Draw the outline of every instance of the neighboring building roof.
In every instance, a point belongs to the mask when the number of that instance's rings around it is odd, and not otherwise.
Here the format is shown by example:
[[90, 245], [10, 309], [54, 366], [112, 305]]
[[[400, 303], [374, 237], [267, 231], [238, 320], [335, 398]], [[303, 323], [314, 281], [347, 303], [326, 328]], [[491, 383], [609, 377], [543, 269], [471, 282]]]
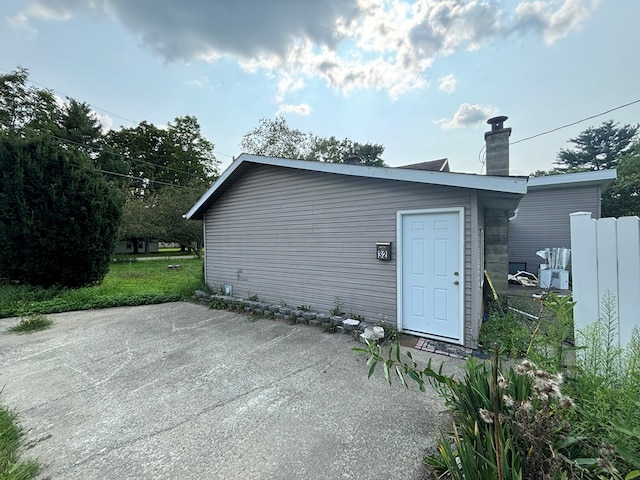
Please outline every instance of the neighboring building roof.
[[233, 182], [235, 178], [251, 165], [255, 164], [334, 174], [376, 179], [380, 179], [473, 189], [478, 190], [480, 199], [487, 207], [513, 209], [527, 190], [527, 177], [504, 177], [409, 169], [340, 164], [312, 161], [285, 159], [281, 158], [242, 154], [229, 166], [210, 188], [186, 214], [187, 218], [202, 219], [204, 213], [210, 206]]
[[400, 166], [395, 168], [397, 168], [434, 171], [448, 172], [450, 171], [448, 158], [424, 162]]
[[584, 186], [600, 185], [602, 189], [607, 188], [617, 177], [617, 169], [611, 169], [607, 170], [602, 170], [574, 173], [552, 175], [537, 177], [529, 177], [528, 190], [538, 190], [554, 188], [585, 187]]

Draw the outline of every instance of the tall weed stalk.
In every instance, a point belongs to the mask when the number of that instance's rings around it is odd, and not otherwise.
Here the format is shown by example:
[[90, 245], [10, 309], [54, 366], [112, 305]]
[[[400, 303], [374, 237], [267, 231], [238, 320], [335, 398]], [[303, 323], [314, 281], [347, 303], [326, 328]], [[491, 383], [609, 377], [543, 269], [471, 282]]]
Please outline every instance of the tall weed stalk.
[[619, 327], [615, 297], [608, 292], [602, 297], [600, 319], [577, 333], [576, 361], [567, 382], [568, 391], [580, 398], [573, 420], [576, 432], [583, 440], [580, 444], [581, 455], [595, 457], [603, 449], [616, 449], [619, 453], [614, 459], [614, 467], [621, 472], [635, 466], [619, 452], [640, 452], [640, 436], [628, 435], [625, 430], [633, 432], [640, 429], [640, 333], [636, 327], [626, 348], [621, 348], [618, 339]]

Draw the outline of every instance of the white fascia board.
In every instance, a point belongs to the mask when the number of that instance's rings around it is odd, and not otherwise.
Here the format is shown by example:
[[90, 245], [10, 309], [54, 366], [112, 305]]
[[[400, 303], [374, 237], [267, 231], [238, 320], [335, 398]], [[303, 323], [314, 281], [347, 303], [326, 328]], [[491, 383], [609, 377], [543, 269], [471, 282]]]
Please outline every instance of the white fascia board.
[[242, 162], [237, 158], [222, 174], [202, 196], [186, 214], [185, 217], [190, 220], [193, 216], [207, 200], [220, 186], [224, 184], [227, 178], [232, 175], [235, 170], [239, 167]]
[[580, 183], [602, 183], [611, 181], [617, 178], [617, 169], [609, 169], [607, 170], [601, 170], [584, 172], [561, 174], [538, 177], [530, 177], [528, 184], [531, 189], [549, 187], [572, 186], [579, 186]]

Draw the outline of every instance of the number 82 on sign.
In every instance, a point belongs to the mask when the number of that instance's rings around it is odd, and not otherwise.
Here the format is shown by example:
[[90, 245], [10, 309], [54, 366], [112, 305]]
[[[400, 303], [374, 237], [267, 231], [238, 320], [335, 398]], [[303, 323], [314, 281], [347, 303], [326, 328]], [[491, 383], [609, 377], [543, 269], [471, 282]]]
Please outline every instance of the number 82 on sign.
[[391, 242], [380, 242], [376, 244], [376, 256], [378, 260], [385, 261], [391, 261]]

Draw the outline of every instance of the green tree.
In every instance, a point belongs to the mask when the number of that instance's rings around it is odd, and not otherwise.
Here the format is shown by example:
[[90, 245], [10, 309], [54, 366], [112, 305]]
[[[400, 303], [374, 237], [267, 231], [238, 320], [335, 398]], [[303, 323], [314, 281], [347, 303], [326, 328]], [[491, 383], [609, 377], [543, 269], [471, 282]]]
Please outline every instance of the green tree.
[[561, 149], [557, 157], [556, 163], [561, 171], [578, 171], [612, 169], [616, 167], [621, 157], [630, 151], [636, 142], [639, 126], [625, 125], [620, 127], [612, 119], [597, 127], [591, 127], [583, 131], [576, 137], [568, 140], [577, 147], [573, 149]]
[[377, 144], [373, 144], [367, 143], [363, 144], [348, 139], [338, 140], [336, 137], [332, 136], [327, 138], [318, 137], [314, 137], [312, 143], [311, 151], [308, 159], [334, 163], [343, 163], [352, 153], [361, 158], [361, 164], [372, 166], [384, 166], [384, 162], [381, 157], [384, 151], [384, 146]]
[[258, 126], [243, 136], [240, 146], [244, 152], [256, 155], [269, 156], [293, 159], [307, 159], [311, 151], [311, 135], [300, 130], [289, 127], [284, 117], [279, 116], [274, 119], [260, 118]]
[[602, 200], [602, 215], [608, 217], [635, 216], [640, 216], [640, 144], [636, 144], [633, 150], [620, 159], [617, 169], [617, 180], [604, 192]]
[[135, 127], [112, 131], [107, 136], [108, 151], [111, 158], [118, 156], [128, 162], [128, 174], [131, 180], [130, 187], [138, 192], [156, 192], [166, 186], [191, 184], [195, 180], [207, 185], [218, 175], [219, 163], [213, 153], [214, 145], [201, 134], [199, 123], [194, 116], [177, 117], [174, 124], [169, 123], [167, 128], [161, 128], [144, 121]]
[[145, 192], [152, 192], [157, 190], [166, 180], [170, 180], [169, 163], [173, 147], [170, 142], [167, 131], [145, 121], [144, 121], [135, 127], [108, 132], [106, 141], [109, 147], [109, 151], [126, 161], [128, 170], [127, 174], [130, 180], [129, 188], [141, 195]]
[[288, 125], [284, 117], [279, 116], [274, 119], [261, 118], [258, 126], [243, 136], [241, 147], [244, 152], [256, 155], [337, 163], [343, 163], [352, 154], [358, 155], [361, 159], [362, 164], [373, 166], [384, 166], [384, 162], [381, 158], [385, 148], [380, 144], [360, 143], [348, 139], [338, 140], [335, 136], [323, 137], [316, 136], [311, 133], [292, 128]]
[[56, 138], [46, 134], [28, 137], [2, 132], [0, 136], [0, 243], [9, 255], [0, 256], [0, 277], [27, 284], [48, 286], [78, 287], [101, 281], [107, 271], [122, 210], [122, 196], [108, 184], [103, 175], [96, 170], [86, 152], [62, 147]]
[[102, 130], [102, 125], [88, 104], [79, 102], [73, 99], [69, 99], [67, 103], [62, 107], [62, 111], [59, 122], [59, 136], [68, 141], [68, 148], [76, 148], [86, 152], [92, 157], [97, 157], [99, 153], [104, 145], [104, 136]]
[[[155, 238], [166, 241], [176, 241], [186, 246], [198, 243], [192, 234], [184, 235], [190, 229], [199, 227], [197, 223], [184, 225], [181, 216], [191, 205], [184, 210], [180, 201], [175, 207], [181, 209], [171, 214], [167, 206], [171, 204], [171, 199], [184, 197], [175, 193], [184, 190], [203, 192], [218, 175], [219, 163], [214, 154], [214, 145], [202, 135], [197, 119], [191, 115], [177, 118], [164, 129], [143, 121], [135, 127], [110, 132], [107, 136], [107, 146], [98, 160], [103, 168], [120, 174], [127, 196], [119, 238], [132, 240], [136, 254], [138, 240]], [[183, 232], [179, 235], [177, 225], [182, 225]], [[194, 197], [192, 204], [199, 198]]]
[[569, 140], [578, 147], [573, 150], [561, 149], [555, 162], [558, 166], [548, 171], [537, 170], [531, 176], [554, 175], [587, 171], [617, 168], [617, 179], [602, 195], [602, 216], [627, 216], [640, 214], [640, 144], [638, 138], [638, 133], [640, 126], [626, 125], [621, 127], [611, 120], [598, 127], [591, 127], [583, 131], [576, 137]]
[[133, 243], [133, 254], [141, 253], [138, 249], [138, 240], [145, 240], [145, 254], [148, 248], [149, 240], [153, 238], [163, 238], [165, 230], [159, 217], [158, 202], [158, 193], [149, 192], [147, 195], [129, 195], [124, 204], [122, 215], [122, 219], [118, 233], [118, 238], [129, 240]]
[[189, 115], [175, 118], [174, 123], [169, 123], [167, 131], [169, 139], [175, 148], [173, 155], [169, 162], [169, 167], [172, 174], [171, 182], [181, 185], [190, 185], [196, 183], [208, 186], [219, 174], [219, 163], [214, 154], [214, 144], [202, 135], [200, 125], [196, 117]]
[[0, 76], [0, 130], [20, 133], [24, 135], [55, 129], [61, 115], [61, 111], [52, 91], [27, 86], [28, 78], [28, 70], [19, 66], [14, 72]]
[[188, 220], [183, 216], [199, 199], [206, 189], [200, 184], [196, 182], [190, 186], [166, 188], [159, 192], [157, 206], [159, 221], [164, 230], [162, 236], [165, 241], [179, 243], [183, 249], [191, 251], [200, 257], [203, 246], [203, 222], [198, 220]]

